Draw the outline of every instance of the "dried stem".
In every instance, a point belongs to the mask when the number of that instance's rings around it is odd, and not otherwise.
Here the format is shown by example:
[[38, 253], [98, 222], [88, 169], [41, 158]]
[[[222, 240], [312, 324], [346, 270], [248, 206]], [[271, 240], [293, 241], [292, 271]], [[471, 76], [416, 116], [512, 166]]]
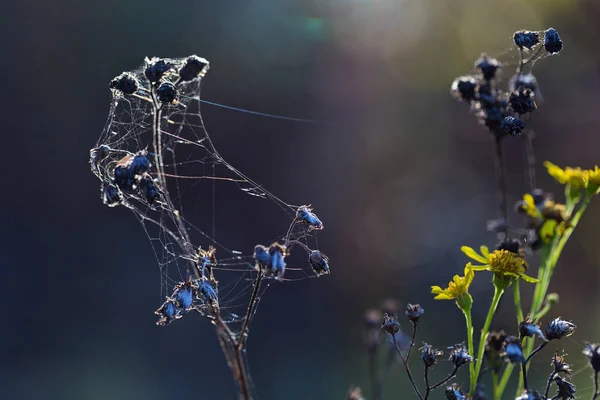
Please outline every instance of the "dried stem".
[[599, 373], [600, 372], [596, 371], [594, 373], [594, 381], [595, 389], [594, 394], [592, 400], [596, 400], [600, 396], [599, 377]]
[[258, 271], [251, 296], [244, 321], [243, 325], [239, 334], [238, 339], [237, 347], [238, 351], [241, 351], [246, 340], [247, 335], [250, 322], [251, 319], [256, 307], [258, 299], [258, 294], [263, 276], [262, 271]]
[[494, 152], [494, 156], [497, 180], [499, 193], [500, 197], [499, 202], [500, 215], [503, 220], [504, 224], [502, 230], [506, 238], [507, 235], [507, 223], [508, 225], [507, 216], [507, 199], [506, 180], [502, 156], [501, 137], [496, 136], [495, 141]]
[[[546, 342], [542, 342], [527, 358], [525, 364], [529, 363], [530, 360], [539, 352], [549, 343], [545, 341]], [[533, 340], [532, 338], [531, 340]]]
[[[419, 391], [417, 386], [412, 375], [406, 358], [403, 356], [398, 344], [396, 338], [394, 334], [391, 334], [395, 347], [402, 360], [406, 370], [408, 376], [417, 397], [421, 400], [423, 400], [423, 398]], [[413, 324], [413, 337], [414, 339], [416, 328]], [[412, 342], [411, 345], [412, 347]]]
[[545, 391], [544, 399], [548, 399], [548, 395], [552, 381], [554, 378], [556, 374], [557, 373], [553, 371], [550, 375], [548, 379]]

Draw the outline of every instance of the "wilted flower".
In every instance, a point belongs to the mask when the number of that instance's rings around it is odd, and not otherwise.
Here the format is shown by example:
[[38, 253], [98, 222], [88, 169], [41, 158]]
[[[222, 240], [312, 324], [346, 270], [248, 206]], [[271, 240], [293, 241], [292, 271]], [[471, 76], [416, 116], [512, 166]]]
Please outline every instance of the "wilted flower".
[[478, 86], [477, 80], [470, 76], [463, 76], [455, 79], [452, 84], [451, 89], [454, 96], [460, 99], [467, 101], [471, 101], [475, 99]]
[[467, 398], [465, 394], [461, 389], [461, 388], [458, 384], [454, 383], [447, 387], [446, 386], [445, 395], [448, 400], [467, 400]]
[[595, 344], [587, 343], [585, 348], [583, 352], [584, 355], [589, 358], [591, 365], [595, 372], [600, 372], [600, 344]]
[[524, 131], [525, 125], [521, 119], [510, 116], [505, 117], [500, 126], [500, 128], [507, 134], [511, 136], [519, 136]]
[[513, 38], [514, 42], [519, 48], [523, 48], [532, 49], [535, 45], [539, 43], [539, 36], [538, 32], [532, 31], [521, 30], [514, 33]]
[[116, 77], [110, 82], [109, 86], [110, 88], [121, 92], [124, 94], [130, 95], [136, 92], [140, 85], [135, 76], [128, 72], [124, 72]]
[[164, 104], [169, 104], [173, 103], [177, 100], [178, 96], [178, 92], [176, 88], [172, 83], [168, 82], [162, 82], [156, 91], [156, 95], [159, 101]]
[[557, 31], [554, 28], [550, 28], [545, 31], [544, 38], [544, 46], [547, 52], [551, 54], [555, 54], [561, 51], [563, 47], [563, 43]]
[[546, 337], [548, 340], [561, 339], [565, 337], [570, 336], [576, 330], [576, 325], [570, 322], [564, 320], [559, 317], [549, 323], [548, 324], [545, 330]]
[[413, 323], [417, 323], [420, 317], [424, 314], [424, 310], [423, 309], [419, 304], [413, 305], [409, 303], [406, 307], [406, 311], [405, 314], [409, 320], [413, 322]]
[[503, 65], [497, 60], [484, 54], [482, 54], [480, 58], [475, 62], [475, 66], [478, 71], [482, 74], [484, 79], [489, 81], [494, 78], [498, 69]]
[[519, 331], [521, 338], [526, 337], [532, 337], [536, 335], [546, 342], [546, 339], [538, 324], [537, 326], [531, 319], [527, 318], [527, 319], [519, 324]]
[[439, 359], [443, 354], [443, 351], [437, 350], [436, 350], [430, 345], [426, 343], [424, 343], [424, 344], [421, 350], [422, 350], [422, 359], [425, 364], [427, 367], [431, 367], [435, 364], [436, 364]]
[[467, 349], [461, 344], [457, 344], [452, 347], [448, 348], [451, 350], [449, 359], [453, 364], [457, 368], [465, 364], [473, 361], [472, 355], [469, 355]]
[[521, 341], [517, 338], [513, 336], [506, 337], [504, 344], [504, 350], [506, 358], [512, 363], [521, 363], [525, 361], [521, 344]]
[[205, 279], [199, 279], [198, 282], [198, 292], [208, 303], [213, 304], [217, 303], [218, 297], [217, 292], [209, 280]]
[[168, 325], [172, 321], [181, 317], [179, 310], [174, 300], [167, 298], [167, 299], [155, 313], [155, 314], [160, 316], [160, 318], [156, 324], [160, 326], [164, 326]]
[[558, 388], [557, 391], [557, 398], [564, 399], [562, 400], [574, 399], [576, 392], [576, 388], [574, 384], [566, 380], [559, 376], [554, 376], [554, 380]]
[[478, 254], [473, 248], [466, 246], [462, 246], [461, 251], [470, 258], [483, 264], [483, 265], [472, 266], [473, 270], [478, 271], [488, 270], [497, 274], [514, 278], [521, 278], [527, 282], [532, 283], [538, 282], [538, 280], [525, 274], [527, 267], [526, 261], [519, 255], [507, 250], [496, 250], [490, 253], [486, 245], [480, 247], [481, 254]]
[[521, 87], [511, 93], [509, 98], [509, 102], [512, 108], [516, 113], [520, 114], [524, 114], [532, 112], [536, 110], [537, 106], [535, 102], [535, 96], [533, 91], [529, 89], [525, 89]]
[[309, 206], [300, 206], [297, 211], [297, 220], [309, 224], [312, 229], [319, 230], [323, 229], [323, 225], [322, 223], [315, 213], [312, 212], [312, 208]]
[[572, 369], [571, 371], [570, 365], [564, 362], [564, 358], [565, 354], [561, 355], [560, 356], [558, 352], [556, 352], [552, 359], [552, 364], [555, 373], [564, 373], [571, 377]]
[[501, 356], [502, 350], [503, 350], [504, 342], [507, 337], [506, 333], [503, 331], [497, 332], [493, 331], [488, 334], [486, 339], [485, 352], [484, 354], [491, 369], [495, 370], [497, 372], [503, 364], [503, 360]]
[[330, 270], [328, 262], [329, 261], [328, 257], [318, 250], [313, 250], [309, 255], [309, 264], [317, 276], [325, 275], [330, 273]]
[[387, 314], [384, 314], [383, 319], [383, 324], [382, 322], [381, 328], [392, 335], [395, 335], [400, 329], [400, 325], [398, 321], [397, 316], [391, 316]]

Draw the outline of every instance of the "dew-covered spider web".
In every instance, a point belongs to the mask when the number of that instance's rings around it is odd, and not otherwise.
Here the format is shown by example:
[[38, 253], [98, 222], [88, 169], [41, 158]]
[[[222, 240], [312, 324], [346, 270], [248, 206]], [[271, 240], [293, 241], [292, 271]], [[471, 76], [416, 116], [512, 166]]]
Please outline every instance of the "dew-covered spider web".
[[[258, 300], [268, 285], [274, 281], [288, 281], [315, 277], [329, 272], [327, 257], [318, 250], [316, 233], [324, 227], [309, 206], [292, 205], [277, 197], [230, 164], [219, 154], [207, 132], [200, 110], [200, 92], [203, 79], [209, 69], [208, 60], [195, 56], [178, 59], [146, 59], [141, 67], [118, 76], [110, 83], [112, 98], [108, 119], [96, 146], [90, 152], [92, 172], [101, 180], [103, 202], [110, 207], [120, 206], [130, 209], [141, 223], [151, 242], [160, 269], [161, 301], [157, 303], [160, 324], [165, 325], [193, 311], [209, 317], [217, 312], [231, 325], [244, 322], [250, 296], [256, 296]], [[266, 220], [280, 229], [268, 236], [260, 229], [260, 237], [254, 237], [251, 229]], [[234, 225], [229, 217], [226, 229], [220, 229], [216, 209], [223, 215], [239, 215]], [[255, 285], [258, 273], [263, 277], [262, 284]]]

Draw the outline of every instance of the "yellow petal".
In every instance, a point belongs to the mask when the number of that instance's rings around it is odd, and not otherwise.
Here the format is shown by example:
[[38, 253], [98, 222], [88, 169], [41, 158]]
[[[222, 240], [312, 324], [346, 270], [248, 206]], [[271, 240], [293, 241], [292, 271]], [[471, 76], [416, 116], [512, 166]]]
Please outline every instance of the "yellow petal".
[[453, 298], [448, 295], [444, 293], [441, 293], [434, 297], [435, 300], [452, 300]]
[[485, 256], [486, 260], [489, 256], [489, 250], [487, 246], [482, 246], [484, 245], [480, 246], [480, 251], [484, 258]]
[[489, 265], [483, 265], [481, 266], [472, 266], [472, 270], [475, 271], [482, 271], [489, 270]]
[[481, 263], [486, 264], [488, 263], [488, 260], [482, 256], [475, 252], [476, 251], [472, 248], [467, 246], [461, 246], [461, 251], [470, 258]]
[[439, 286], [431, 286], [431, 293], [434, 294], [438, 294], [444, 292], [444, 290]]

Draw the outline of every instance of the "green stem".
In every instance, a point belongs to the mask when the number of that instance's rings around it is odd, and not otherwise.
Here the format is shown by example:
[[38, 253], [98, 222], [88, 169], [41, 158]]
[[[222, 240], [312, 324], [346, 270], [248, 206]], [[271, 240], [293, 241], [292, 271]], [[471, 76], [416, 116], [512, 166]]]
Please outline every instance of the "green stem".
[[471, 395], [474, 392], [475, 386], [483, 364], [483, 360], [485, 347], [485, 343], [489, 330], [492, 320], [500, 300], [504, 292], [504, 288], [495, 285], [495, 290], [493, 298], [481, 333], [477, 355], [476, 362], [476, 367], [475, 372], [474, 379], [471, 379], [470, 386], [470, 391]]
[[516, 310], [517, 318], [517, 324], [520, 324], [523, 320], [524, 322], [524, 317], [522, 308], [521, 303], [521, 297], [520, 292], [519, 281], [518, 279], [514, 282], [513, 286], [514, 302]]
[[514, 366], [513, 364], [508, 364], [505, 369], [497, 389], [494, 394], [497, 399], [501, 398], [507, 385], [512, 373]]
[[[474, 352], [473, 333], [473, 329], [471, 313], [471, 309], [470, 306], [468, 310], [462, 310], [465, 316], [467, 332], [468, 350], [470, 355], [473, 356]], [[475, 366], [473, 361], [469, 365], [469, 374], [471, 382], [476, 381], [475, 370]]]
[[493, 390], [493, 396], [494, 400], [499, 400], [499, 397], [497, 397], [498, 379], [498, 371], [497, 373], [494, 369], [492, 372]]

